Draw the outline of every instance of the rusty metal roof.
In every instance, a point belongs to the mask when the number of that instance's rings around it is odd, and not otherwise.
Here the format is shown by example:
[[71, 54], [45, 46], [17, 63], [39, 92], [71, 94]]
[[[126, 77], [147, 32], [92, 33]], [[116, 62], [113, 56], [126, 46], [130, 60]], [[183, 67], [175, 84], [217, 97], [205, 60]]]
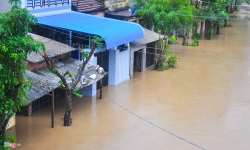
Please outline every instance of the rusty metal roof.
[[104, 3], [96, 0], [71, 0], [71, 4], [75, 6], [76, 7], [78, 12], [86, 12], [98, 10], [101, 8], [105, 8], [105, 7]]
[[[63, 54], [68, 53], [68, 52], [76, 50], [76, 48], [71, 47], [66, 44], [61, 43], [48, 38], [47, 38], [37, 35], [30, 33], [29, 33], [36, 41], [43, 42], [45, 46], [47, 54], [48, 54], [52, 57], [54, 57]], [[29, 54], [27, 60], [31, 62], [36, 63], [40, 62], [44, 60], [42, 56], [38, 53], [33, 52]]]
[[25, 73], [25, 78], [28, 80], [32, 81], [32, 88], [28, 90], [27, 91], [28, 94], [30, 99], [29, 101], [31, 102], [47, 94], [58, 87], [59, 87], [59, 83], [55, 83], [50, 81], [50, 80], [35, 73], [27, 70]]

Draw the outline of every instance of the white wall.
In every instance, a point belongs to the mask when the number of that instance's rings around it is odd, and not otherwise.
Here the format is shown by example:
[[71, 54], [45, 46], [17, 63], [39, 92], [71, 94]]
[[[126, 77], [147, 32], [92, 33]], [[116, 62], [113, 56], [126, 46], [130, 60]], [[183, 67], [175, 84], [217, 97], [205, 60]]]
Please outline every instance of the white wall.
[[109, 72], [108, 70], [109, 78], [109, 85], [117, 85], [129, 79], [130, 79], [129, 72], [130, 53], [130, 52], [130, 49], [120, 52], [119, 50], [110, 50], [109, 53]]
[[27, 0], [21, 0], [22, 4], [21, 3], [21, 8], [25, 8], [27, 3]]

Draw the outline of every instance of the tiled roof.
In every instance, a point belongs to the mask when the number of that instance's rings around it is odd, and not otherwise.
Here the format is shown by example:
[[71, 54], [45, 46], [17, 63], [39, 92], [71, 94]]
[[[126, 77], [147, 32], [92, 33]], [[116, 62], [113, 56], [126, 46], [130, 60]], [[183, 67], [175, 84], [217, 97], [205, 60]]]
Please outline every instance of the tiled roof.
[[[76, 50], [76, 48], [71, 47], [67, 45], [50, 39], [37, 35], [30, 33], [29, 33], [33, 38], [34, 39], [37, 41], [44, 43], [46, 50], [47, 53], [52, 57], [53, 57], [70, 52]], [[40, 62], [44, 60], [42, 56], [38, 53], [34, 52], [28, 53], [27, 60], [31, 62], [36, 63]]]
[[85, 12], [97, 10], [101, 8], [105, 8], [105, 5], [101, 2], [100, 2], [97, 0], [72, 0], [71, 3], [73, 5], [76, 7], [78, 12]]

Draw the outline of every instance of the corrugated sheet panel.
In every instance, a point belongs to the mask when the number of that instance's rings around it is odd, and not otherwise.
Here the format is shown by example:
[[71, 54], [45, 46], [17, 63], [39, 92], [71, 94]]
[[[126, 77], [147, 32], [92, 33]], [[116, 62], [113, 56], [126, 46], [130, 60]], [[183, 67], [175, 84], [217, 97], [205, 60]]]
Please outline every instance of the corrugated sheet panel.
[[32, 72], [27, 70], [25, 73], [25, 78], [32, 81], [33, 84], [31, 89], [27, 90], [28, 96], [29, 94], [30, 99], [29, 101], [31, 102], [47, 94], [58, 87], [59, 87], [59, 84], [54, 82], [52, 82], [44, 77]]
[[61, 13], [63, 14], [57, 14], [53, 15], [51, 14], [47, 16], [38, 17], [38, 24], [54, 27], [73, 31], [77, 32], [90, 34], [95, 35], [97, 35], [105, 39], [107, 49], [113, 48], [115, 47], [144, 37], [144, 31], [142, 27], [138, 24], [130, 22], [123, 21], [95, 16], [77, 12], [70, 11], [72, 12]]

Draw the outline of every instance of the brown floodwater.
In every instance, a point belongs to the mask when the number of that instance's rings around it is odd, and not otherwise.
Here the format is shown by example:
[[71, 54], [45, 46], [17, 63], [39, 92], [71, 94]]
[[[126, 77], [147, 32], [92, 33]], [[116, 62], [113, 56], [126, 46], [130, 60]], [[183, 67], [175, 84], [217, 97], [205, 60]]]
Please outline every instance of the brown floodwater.
[[68, 127], [64, 127], [62, 118], [65, 110], [65, 100], [62, 99], [56, 102], [55, 111], [55, 128], [51, 128], [50, 108], [49, 106], [35, 112], [30, 117], [22, 116], [16, 116], [17, 126], [7, 133], [14, 133], [17, 137], [17, 143], [22, 144], [15, 149], [26, 150], [142, 150], [196, 150], [200, 149], [221, 150], [250, 150], [250, 51], [250, 11], [249, 7], [241, 7], [240, 12], [232, 14], [238, 18], [232, 18], [230, 24], [234, 27], [223, 28], [220, 35], [214, 34], [211, 40], [201, 40], [200, 46], [196, 47], [185, 47], [180, 45], [175, 45], [170, 48], [180, 56], [179, 67], [162, 72], [152, 70], [148, 70], [144, 73], [136, 72], [133, 78], [117, 86], [108, 86], [103, 89], [104, 97], [101, 101], [98, 97], [85, 97], [81, 99], [74, 97], [73, 102], [73, 110], [72, 114], [73, 122], [72, 126]]

